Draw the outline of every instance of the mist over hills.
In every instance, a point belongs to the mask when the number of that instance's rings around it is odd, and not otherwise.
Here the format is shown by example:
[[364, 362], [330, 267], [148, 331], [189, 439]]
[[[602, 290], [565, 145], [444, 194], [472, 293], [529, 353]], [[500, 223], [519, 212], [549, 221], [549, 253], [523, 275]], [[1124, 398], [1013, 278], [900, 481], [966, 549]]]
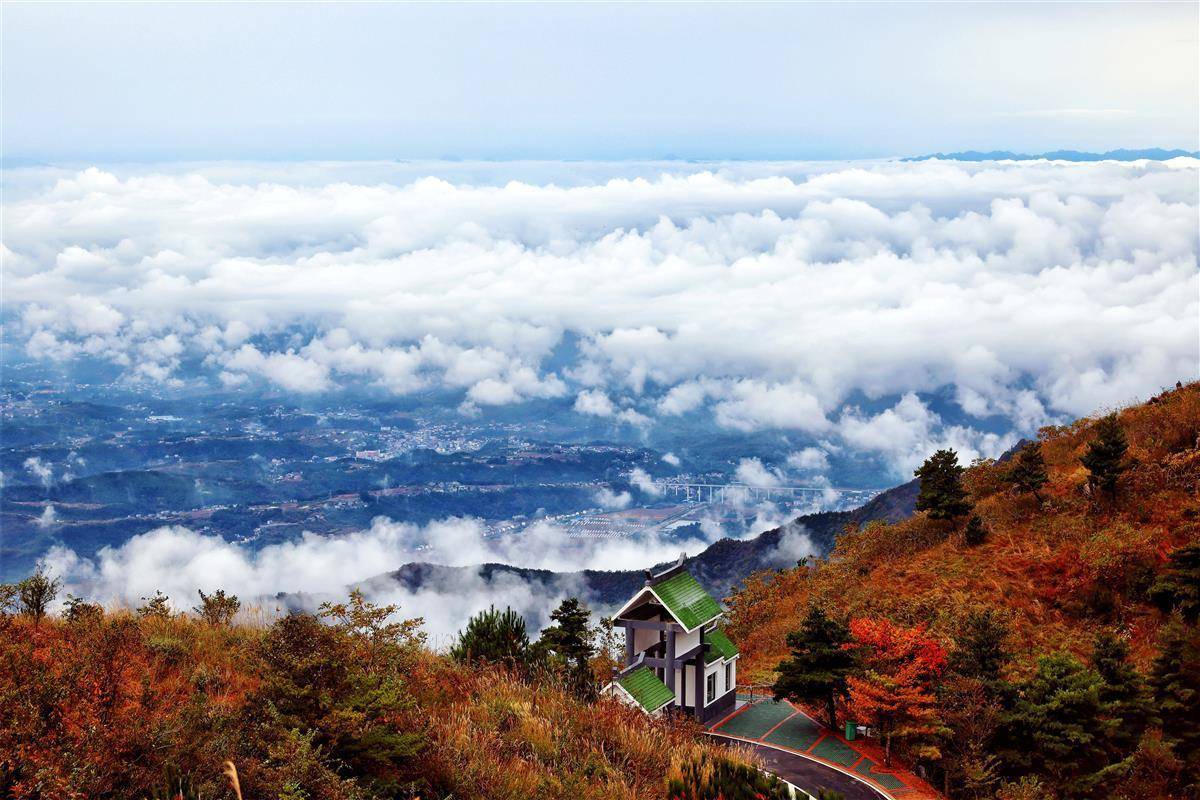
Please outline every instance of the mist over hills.
[[[723, 597], [754, 571], [795, 565], [798, 559], [808, 555], [824, 556], [832, 549], [837, 536], [849, 525], [857, 526], [874, 521], [897, 522], [912, 515], [919, 487], [918, 481], [914, 480], [887, 490], [857, 509], [804, 515], [783, 526], [769, 530], [747, 539], [724, 538], [686, 559], [687, 567], [710, 592]], [[396, 571], [364, 581], [360, 587], [370, 591], [382, 591], [394, 583], [412, 594], [432, 586], [449, 586], [477, 577], [487, 584], [513, 578], [532, 584], [537, 589], [546, 590], [563, 585], [575, 586], [589, 601], [602, 608], [622, 602], [643, 584], [644, 570], [586, 570], [567, 573], [524, 568], [499, 563], [452, 567], [420, 562], [406, 564]], [[653, 570], [663, 565], [646, 565]]]

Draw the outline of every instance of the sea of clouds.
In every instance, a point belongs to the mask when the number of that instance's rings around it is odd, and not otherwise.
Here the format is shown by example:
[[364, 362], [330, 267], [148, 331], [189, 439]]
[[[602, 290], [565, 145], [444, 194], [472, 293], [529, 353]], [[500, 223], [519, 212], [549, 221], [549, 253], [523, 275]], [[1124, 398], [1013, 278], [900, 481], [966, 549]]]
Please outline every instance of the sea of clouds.
[[[197, 590], [225, 589], [270, 614], [298, 605], [314, 611], [321, 602], [343, 600], [349, 587], [359, 583], [369, 600], [381, 604], [398, 604], [403, 617], [421, 616], [435, 646], [445, 646], [473, 614], [492, 605], [517, 609], [536, 632], [546, 623], [550, 611], [565, 597], [578, 596], [594, 602], [578, 573], [582, 569], [637, 570], [675, 560], [682, 551], [695, 555], [726, 532], [716, 520], [708, 520], [695, 535], [679, 538], [659, 532], [632, 538], [576, 538], [551, 522], [538, 522], [517, 535], [489, 537], [481, 519], [451, 518], [420, 526], [380, 517], [368, 528], [343, 536], [325, 536], [307, 532], [295, 540], [258, 548], [178, 526], [163, 526], [131, 538], [119, 546], [102, 548], [94, 558], [83, 558], [67, 546], [53, 546], [40, 561], [45, 570], [63, 580], [63, 592], [133, 608], [159, 590], [181, 611], [196, 603]], [[478, 570], [464, 570], [443, 581], [413, 591], [383, 576], [405, 564], [418, 561], [456, 567], [495, 563], [563, 573], [546, 584], [503, 572], [485, 579]], [[746, 538], [779, 526], [787, 526], [775, 560], [786, 565], [815, 551], [803, 527], [790, 525], [773, 504], [761, 503], [741, 535]], [[281, 591], [294, 594], [289, 599], [276, 598]]]
[[[880, 455], [902, 476], [937, 446], [952, 446], [966, 459], [996, 455], [1042, 425], [1136, 400], [1200, 372], [1200, 278], [1197, 268], [1200, 161], [1179, 158], [1168, 162], [875, 162], [832, 164], [388, 164], [216, 165], [18, 170], [6, 172], [3, 235], [5, 336], [30, 358], [66, 362], [89, 357], [120, 365], [128, 381], [183, 388], [198, 384], [248, 390], [267, 384], [305, 394], [369, 383], [400, 395], [432, 388], [458, 392], [463, 412], [558, 397], [579, 413], [642, 429], [701, 413], [729, 431], [792, 430], [818, 443], [788, 456], [787, 467], [817, 475], [840, 448]], [[935, 391], [953, 398], [968, 423], [944, 421], [925, 398]], [[345, 570], [321, 573], [344, 583], [380, 571], [352, 558]], [[746, 461], [738, 477], [770, 485], [783, 473]], [[247, 586], [278, 591], [273, 572], [249, 562]], [[548, 364], [566, 339], [576, 343], [571, 363]], [[855, 396], [887, 401], [883, 410], [863, 411]], [[72, 567], [102, 581], [105, 563]], [[627, 502], [617, 494], [598, 499], [612, 508]], [[297, 548], [336, 546], [307, 538]], [[186, 539], [178, 528], [153, 534]], [[128, 570], [109, 584], [135, 580]]]

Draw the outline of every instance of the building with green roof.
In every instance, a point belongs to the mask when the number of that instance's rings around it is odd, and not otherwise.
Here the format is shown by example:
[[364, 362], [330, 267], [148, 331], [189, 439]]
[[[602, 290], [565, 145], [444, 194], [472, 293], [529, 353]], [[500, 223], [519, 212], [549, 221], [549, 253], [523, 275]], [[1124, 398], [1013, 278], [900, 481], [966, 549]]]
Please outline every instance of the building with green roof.
[[675, 699], [674, 694], [650, 668], [643, 665], [635, 664], [633, 669], [618, 675], [614, 682], [638, 705], [648, 713], [654, 713], [662, 709]]
[[692, 715], [704, 722], [725, 717], [735, 706], [738, 650], [720, 626], [722, 607], [687, 570], [682, 556], [675, 565], [657, 574], [647, 573], [645, 584], [613, 616], [614, 625], [625, 629], [625, 667], [617, 672], [605, 691], [652, 714], [673, 710]]

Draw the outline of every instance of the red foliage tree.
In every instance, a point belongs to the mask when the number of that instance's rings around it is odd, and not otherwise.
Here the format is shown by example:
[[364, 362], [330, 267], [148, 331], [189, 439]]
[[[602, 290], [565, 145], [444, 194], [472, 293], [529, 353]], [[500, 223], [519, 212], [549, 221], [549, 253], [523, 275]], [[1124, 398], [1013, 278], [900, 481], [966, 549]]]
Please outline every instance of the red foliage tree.
[[944, 727], [937, 714], [937, 702], [934, 687], [945, 668], [947, 657], [945, 649], [936, 641], [928, 637], [924, 624], [909, 629], [886, 620], [858, 618], [850, 621], [850, 629], [862, 658], [862, 672], [849, 678], [850, 699], [849, 711], [858, 720], [876, 728], [883, 739], [886, 765], [890, 765], [892, 740], [909, 742], [913, 756], [932, 759], [939, 756], [934, 740]]

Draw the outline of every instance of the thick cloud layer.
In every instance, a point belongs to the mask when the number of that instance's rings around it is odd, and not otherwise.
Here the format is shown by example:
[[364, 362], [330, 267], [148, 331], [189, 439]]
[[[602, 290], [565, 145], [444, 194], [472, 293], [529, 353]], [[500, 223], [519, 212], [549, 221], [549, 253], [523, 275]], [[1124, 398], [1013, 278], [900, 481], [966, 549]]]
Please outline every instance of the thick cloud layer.
[[[646, 171], [643, 177], [470, 185], [429, 177], [401, 185], [330, 179], [320, 166], [272, 167], [273, 181], [258, 182], [257, 168], [171, 169], [133, 175], [86, 169], [22, 193], [5, 208], [3, 239], [9, 332], [33, 358], [66, 360], [88, 356], [121, 364], [129, 380], [250, 387], [263, 382], [294, 392], [320, 392], [365, 381], [401, 394], [432, 386], [461, 391], [463, 413], [538, 398], [561, 398], [578, 412], [641, 428], [678, 415], [708, 413], [729, 430], [793, 429], [830, 443], [884, 453], [901, 470], [941, 442], [990, 456], [1012, 439], [944, 425], [920, 397], [945, 389], [971, 417], [1004, 416], [1015, 436], [1057, 417], [1086, 414], [1197, 375], [1200, 333], [1197, 267], [1197, 160], [1162, 163], [874, 163], [812, 166], [728, 165], [694, 173]], [[551, 370], [547, 359], [568, 333], [580, 344], [571, 363]], [[855, 394], [897, 403], [874, 416], [846, 405]], [[7, 179], [37, 187], [33, 176]]]
[[[479, 519], [450, 518], [420, 526], [378, 517], [370, 528], [334, 538], [305, 532], [298, 540], [257, 548], [177, 526], [165, 526], [133, 537], [119, 546], [103, 548], [94, 558], [83, 558], [67, 547], [55, 546], [42, 559], [43, 566], [64, 580], [64, 592], [132, 606], [161, 590], [182, 610], [191, 607], [199, 589], [210, 592], [220, 587], [269, 610], [278, 592], [302, 592], [312, 606], [345, 596], [348, 587], [417, 560], [456, 567], [498, 563], [569, 573], [585, 569], [641, 569], [676, 558], [682, 550], [695, 555], [726, 533], [714, 519], [696, 536], [681, 539], [654, 534], [625, 538], [573, 538], [566, 530], [545, 522], [533, 525], [519, 535], [489, 539]], [[405, 615], [426, 617], [426, 630], [442, 645], [474, 614], [490, 605], [511, 606], [539, 628], [559, 599], [575, 594], [587, 597], [586, 588], [564, 576], [548, 587], [509, 575], [486, 581], [470, 570], [450, 585], [441, 584], [412, 592], [389, 580], [372, 580], [365, 590], [375, 602], [400, 604]], [[791, 526], [780, 545], [779, 558], [783, 564], [814, 552], [804, 530]], [[742, 536], [752, 536], [785, 523], [785, 518], [775, 506], [764, 502]], [[47, 506], [47, 516], [53, 518], [53, 507]]]

